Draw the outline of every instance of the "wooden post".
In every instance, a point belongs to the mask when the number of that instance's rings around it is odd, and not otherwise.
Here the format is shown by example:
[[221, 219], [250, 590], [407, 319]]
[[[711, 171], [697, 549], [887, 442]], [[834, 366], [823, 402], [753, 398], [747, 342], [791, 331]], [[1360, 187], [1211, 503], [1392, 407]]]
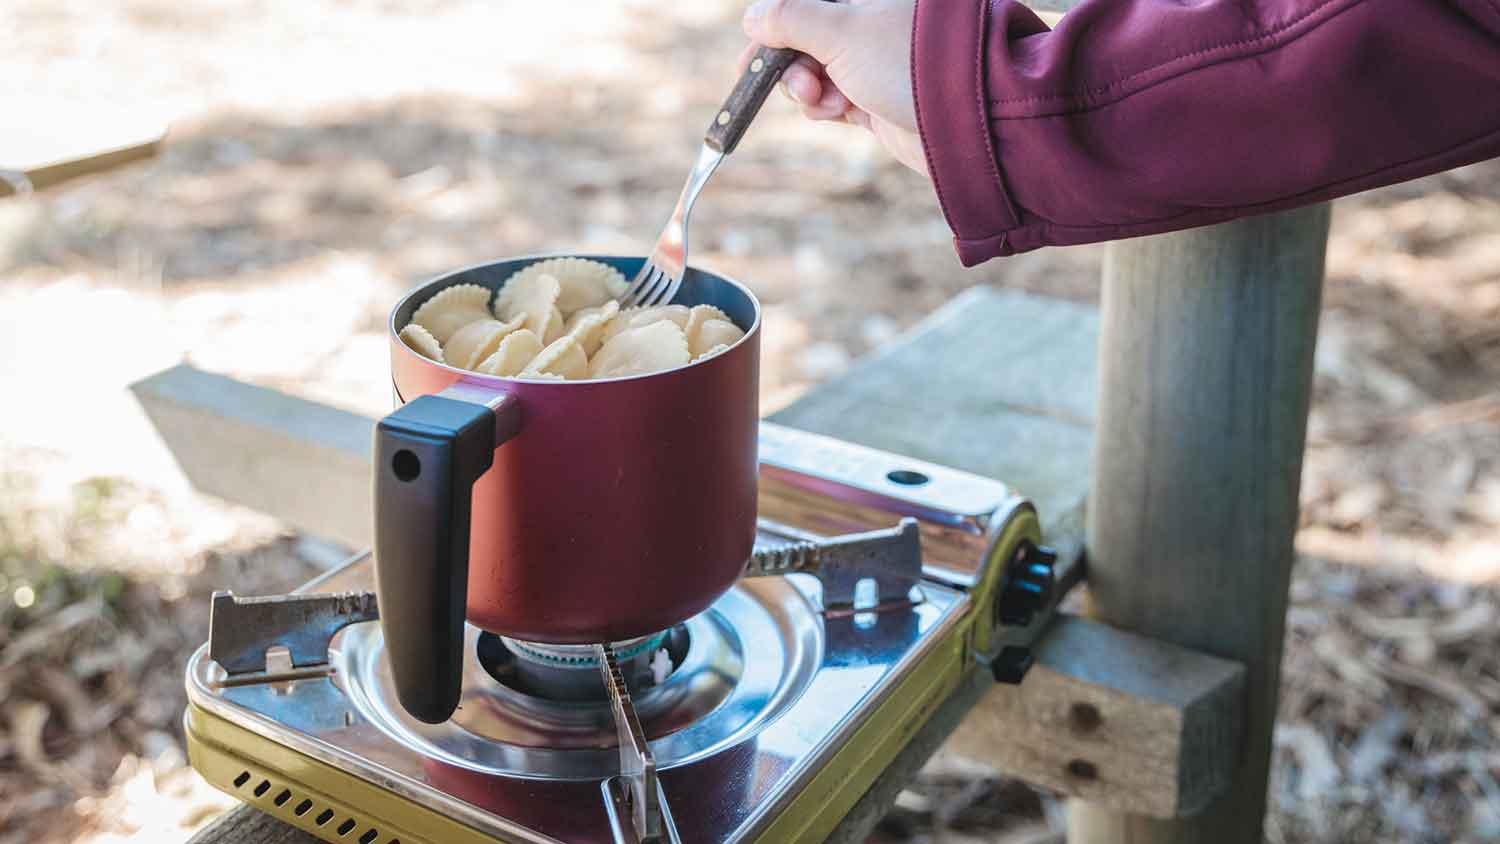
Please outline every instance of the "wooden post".
[[1246, 735], [1233, 786], [1202, 813], [1185, 819], [1156, 820], [1074, 801], [1070, 808], [1070, 844], [1261, 844], [1282, 644], [1329, 215], [1326, 204], [1212, 227], [1111, 244], [1104, 271], [1093, 477], [1087, 517], [1090, 613], [1102, 621], [1151, 637], [1243, 663], [1247, 668]]

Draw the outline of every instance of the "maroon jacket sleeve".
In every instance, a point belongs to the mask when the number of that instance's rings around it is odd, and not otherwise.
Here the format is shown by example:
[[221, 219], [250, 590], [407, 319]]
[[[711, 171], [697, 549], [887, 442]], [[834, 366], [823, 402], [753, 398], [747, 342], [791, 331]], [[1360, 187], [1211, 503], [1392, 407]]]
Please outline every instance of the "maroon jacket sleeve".
[[1038, 248], [1160, 233], [1301, 205], [1500, 156], [1500, 0], [1084, 0], [1053, 31], [1015, 0], [917, 0], [912, 50], [913, 80], [919, 126], [932, 179], [964, 265]]

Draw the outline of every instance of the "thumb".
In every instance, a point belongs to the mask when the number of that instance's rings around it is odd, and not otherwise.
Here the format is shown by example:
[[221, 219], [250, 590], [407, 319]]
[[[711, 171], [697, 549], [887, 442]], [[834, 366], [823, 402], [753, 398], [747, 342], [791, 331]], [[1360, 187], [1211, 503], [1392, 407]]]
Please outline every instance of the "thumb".
[[746, 34], [757, 43], [772, 47], [790, 47], [807, 54], [823, 64], [831, 62], [846, 42], [850, 6], [825, 0], [757, 0], [745, 13], [742, 23]]

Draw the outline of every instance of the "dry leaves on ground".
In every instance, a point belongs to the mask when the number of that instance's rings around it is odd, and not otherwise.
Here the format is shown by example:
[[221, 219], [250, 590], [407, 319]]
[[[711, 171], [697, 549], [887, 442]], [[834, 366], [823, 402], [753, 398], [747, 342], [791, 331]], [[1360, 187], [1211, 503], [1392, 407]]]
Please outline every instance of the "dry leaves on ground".
[[[185, 659], [206, 637], [207, 591], [230, 583], [243, 592], [282, 591], [315, 571], [293, 552], [294, 542], [253, 535], [205, 554], [185, 554], [184, 548], [129, 526], [150, 525], [163, 500], [125, 482], [99, 478], [74, 488], [68, 506], [37, 507], [36, 475], [0, 473], [5, 508], [0, 509], [0, 796], [0, 843], [70, 840], [79, 835], [91, 841], [170, 840], [230, 803], [186, 769], [180, 724], [185, 700], [181, 676]], [[163, 573], [151, 552], [179, 557], [176, 573]]]

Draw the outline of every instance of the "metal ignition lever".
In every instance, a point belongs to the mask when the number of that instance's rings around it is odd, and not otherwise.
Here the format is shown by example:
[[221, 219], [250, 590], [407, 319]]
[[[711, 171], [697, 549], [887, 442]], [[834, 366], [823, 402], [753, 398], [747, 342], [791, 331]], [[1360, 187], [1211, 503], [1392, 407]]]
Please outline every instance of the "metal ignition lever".
[[[267, 597], [237, 598], [229, 591], [216, 591], [212, 597], [208, 656], [234, 678], [244, 675], [258, 675], [231, 681], [229, 685], [293, 679], [322, 673], [328, 661], [328, 647], [333, 636], [346, 625], [379, 619], [375, 593], [353, 592], [330, 594], [297, 594]], [[293, 671], [267, 675], [267, 649], [280, 646], [288, 650]]]
[[754, 551], [743, 572], [746, 577], [776, 576], [799, 572], [816, 575], [822, 583], [824, 608], [829, 611], [854, 608], [858, 582], [867, 579], [873, 580], [878, 588], [874, 598], [878, 605], [910, 603], [910, 592], [922, 578], [920, 536], [917, 519], [903, 518], [897, 527], [838, 536], [823, 540], [793, 542], [783, 546]]
[[601, 785], [607, 814], [615, 844], [681, 844], [657, 776], [656, 765], [612, 646], [608, 644], [595, 644], [595, 654], [608, 695], [617, 732], [620, 758], [620, 775], [604, 779]]

